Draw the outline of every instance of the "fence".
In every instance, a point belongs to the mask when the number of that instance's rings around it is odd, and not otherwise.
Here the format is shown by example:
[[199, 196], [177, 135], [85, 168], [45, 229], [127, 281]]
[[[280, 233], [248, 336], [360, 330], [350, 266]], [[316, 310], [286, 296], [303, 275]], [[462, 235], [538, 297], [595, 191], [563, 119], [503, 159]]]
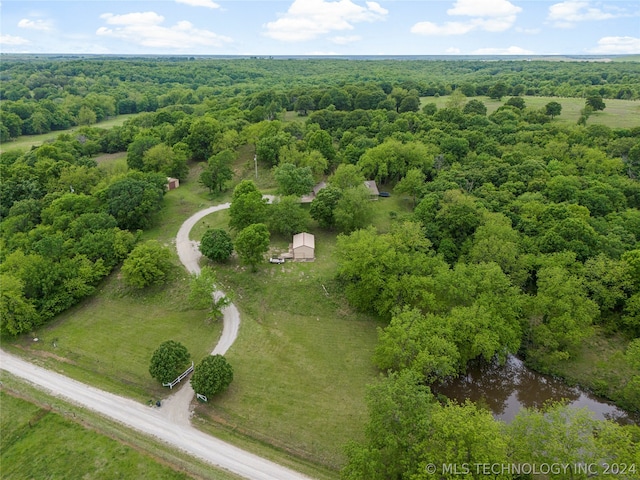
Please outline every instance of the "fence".
[[178, 383], [182, 380], [194, 370], [194, 363], [192, 362], [191, 366], [184, 372], [174, 380], [171, 382], [167, 383], [163, 383], [163, 386], [167, 386], [171, 388], [171, 389]]

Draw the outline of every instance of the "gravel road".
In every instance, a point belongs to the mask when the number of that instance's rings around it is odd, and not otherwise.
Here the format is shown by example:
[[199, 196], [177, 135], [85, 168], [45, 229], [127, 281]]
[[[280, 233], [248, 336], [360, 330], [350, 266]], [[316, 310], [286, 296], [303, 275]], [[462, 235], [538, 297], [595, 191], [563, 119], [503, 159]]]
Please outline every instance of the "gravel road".
[[[164, 402], [162, 408], [153, 408], [81, 383], [57, 373], [44, 369], [0, 349], [0, 368], [9, 372], [47, 391], [52, 395], [64, 398], [119, 422], [129, 427], [159, 439], [170, 445], [220, 468], [251, 480], [310, 480], [308, 477], [208, 435], [192, 427], [190, 423], [190, 407], [194, 393], [188, 381]], [[209, 214], [230, 207], [227, 203], [202, 210], [185, 221], [178, 232], [176, 246], [181, 261], [190, 273], [200, 273], [199, 260], [201, 256], [196, 242], [189, 240], [189, 232], [198, 221]], [[223, 330], [221, 337], [212, 354], [224, 354], [236, 339], [240, 322], [239, 312], [233, 303], [224, 309]], [[221, 296], [222, 291], [213, 293]], [[274, 197], [267, 197], [270, 202]]]

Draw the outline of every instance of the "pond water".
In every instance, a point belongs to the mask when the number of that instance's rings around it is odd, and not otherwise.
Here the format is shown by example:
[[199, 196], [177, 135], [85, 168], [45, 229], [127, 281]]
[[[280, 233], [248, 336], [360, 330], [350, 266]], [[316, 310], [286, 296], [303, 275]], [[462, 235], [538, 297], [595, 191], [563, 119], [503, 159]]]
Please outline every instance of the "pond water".
[[595, 418], [613, 420], [621, 424], [640, 423], [640, 418], [624, 411], [610, 403], [578, 388], [569, 386], [560, 379], [537, 373], [527, 368], [521, 360], [513, 356], [509, 356], [505, 364], [501, 366], [496, 362], [469, 367], [466, 374], [441, 384], [432, 386], [432, 391], [436, 394], [441, 394], [463, 403], [466, 398], [486, 406], [491, 410], [495, 418], [509, 423], [521, 408], [542, 407], [546, 401], [568, 400], [569, 404], [577, 408], [586, 407], [594, 413]]

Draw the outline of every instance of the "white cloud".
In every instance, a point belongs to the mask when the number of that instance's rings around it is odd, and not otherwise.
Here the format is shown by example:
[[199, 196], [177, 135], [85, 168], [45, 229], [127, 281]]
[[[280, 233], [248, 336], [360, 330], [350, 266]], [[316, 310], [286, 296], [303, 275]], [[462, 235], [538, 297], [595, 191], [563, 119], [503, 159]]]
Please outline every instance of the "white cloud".
[[586, 21], [595, 21], [606, 20], [615, 18], [625, 15], [621, 13], [616, 14], [604, 11], [598, 8], [591, 7], [588, 1], [582, 0], [569, 0], [549, 6], [549, 13], [547, 19], [555, 26], [561, 28], [571, 28], [576, 23]]
[[25, 45], [31, 43], [26, 39], [21, 37], [9, 35], [0, 35], [0, 45], [11, 45], [9, 46]]
[[515, 30], [516, 32], [526, 34], [532, 34], [530, 35], [538, 34], [541, 32], [541, 28], [530, 28], [516, 27]]
[[591, 49], [587, 50], [589, 53], [596, 54], [640, 54], [640, 38], [626, 36], [622, 37], [604, 37], [599, 40], [597, 46]]
[[154, 12], [137, 12], [121, 15], [114, 15], [110, 13], [100, 14], [100, 18], [106, 20], [107, 24], [114, 25], [129, 25], [133, 26], [152, 25], [159, 25], [164, 21], [164, 17]]
[[35, 20], [24, 18], [19, 21], [17, 26], [20, 28], [37, 30], [44, 31], [48, 31], [52, 30], [52, 22], [49, 20], [43, 20], [39, 19]]
[[461, 51], [459, 48], [455, 47], [450, 47], [445, 50], [446, 55], [447, 54], [452, 55], [458, 55], [462, 52]]
[[174, 0], [178, 3], [186, 4], [191, 6], [198, 7], [204, 7], [213, 9], [217, 9], [220, 8], [220, 5], [216, 3], [211, 0]]
[[510, 29], [516, 21], [517, 15], [522, 9], [514, 5], [507, 0], [457, 0], [446, 13], [451, 16], [467, 16], [472, 18], [464, 22], [446, 22], [440, 25], [427, 21], [415, 23], [410, 31], [415, 34], [424, 35], [462, 35], [475, 30], [481, 30], [491, 32], [501, 32]]
[[357, 42], [361, 40], [362, 39], [361, 37], [356, 35], [351, 35], [353, 36], [337, 36], [330, 39], [333, 43], [340, 45], [345, 45]]
[[419, 22], [412, 27], [410, 31], [413, 33], [421, 35], [445, 36], [466, 34], [476, 28], [476, 26], [470, 22], [465, 23], [459, 22], [450, 22], [440, 25], [430, 22]]
[[349, 0], [328, 1], [324, 0], [294, 0], [287, 12], [281, 15], [276, 21], [270, 22], [265, 25], [265, 35], [278, 40], [292, 42], [310, 40], [333, 31], [354, 30], [353, 24], [361, 22], [371, 22], [383, 20], [389, 12], [376, 2], [366, 2], [366, 7], [358, 5]]
[[532, 51], [528, 50], [515, 46], [511, 46], [507, 48], [483, 48], [475, 50], [472, 54], [477, 55], [531, 55], [536, 54]]
[[196, 28], [189, 21], [180, 21], [169, 27], [163, 26], [164, 17], [154, 12], [136, 12], [122, 15], [114, 15], [108, 12], [100, 16], [110, 25], [115, 28], [101, 27], [95, 32], [99, 36], [107, 36], [121, 39], [129, 42], [147, 47], [162, 48], [171, 48], [179, 50], [191, 49], [197, 47], [218, 47], [233, 40], [228, 37], [219, 35], [210, 31]]
[[518, 14], [522, 9], [512, 4], [507, 0], [457, 0], [452, 8], [446, 11], [450, 15], [458, 15], [474, 17], [506, 17]]

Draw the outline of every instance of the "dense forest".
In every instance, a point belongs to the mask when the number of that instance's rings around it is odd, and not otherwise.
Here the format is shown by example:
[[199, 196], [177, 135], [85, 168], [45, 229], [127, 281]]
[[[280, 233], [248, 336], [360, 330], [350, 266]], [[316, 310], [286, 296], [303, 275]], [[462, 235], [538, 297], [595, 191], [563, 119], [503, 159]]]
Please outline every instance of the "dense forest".
[[[338, 279], [351, 306], [385, 320], [373, 361], [388, 377], [371, 391], [371, 419], [366, 444], [351, 446], [345, 478], [436, 478], [425, 473], [425, 462], [448, 447], [457, 451], [444, 460], [464, 459], [464, 447], [474, 461], [503, 461], [509, 451], [520, 451], [520, 461], [536, 461], [529, 453], [540, 418], [530, 411], [503, 432], [474, 405], [438, 404], [425, 385], [463, 372], [469, 363], [519, 354], [538, 371], [557, 373], [559, 365], [575, 356], [583, 341], [595, 335], [622, 337], [628, 347], [623, 354], [624, 371], [589, 387], [631, 411], [640, 408], [640, 127], [614, 128], [589, 123], [588, 113], [604, 108], [608, 99], [640, 100], [640, 63], [512, 61], [388, 61], [165, 58], [161, 59], [43, 58], [26, 60], [5, 58], [1, 66], [2, 142], [24, 135], [79, 127], [36, 149], [4, 151], [0, 157], [1, 331], [6, 336], [30, 331], [93, 292], [99, 281], [130, 255], [142, 230], [150, 225], [162, 204], [167, 175], [185, 179], [191, 165], [202, 164], [201, 182], [213, 191], [224, 189], [233, 176], [230, 166], [240, 146], [253, 145], [259, 162], [272, 169], [282, 195], [301, 195], [323, 178], [328, 182], [307, 211], [320, 228], [338, 233]], [[578, 415], [569, 419], [593, 437], [593, 451], [637, 463], [637, 433], [595, 426]], [[412, 204], [412, 213], [396, 215], [390, 232], [379, 232], [371, 225], [372, 207], [361, 184], [372, 179]], [[272, 232], [291, 234], [299, 230], [301, 205], [284, 198], [269, 209], [252, 208], [249, 221], [231, 211], [238, 230], [250, 224], [266, 223]], [[551, 100], [543, 110], [527, 107], [528, 96], [584, 97], [585, 114], [578, 125], [557, 122], [562, 113]], [[128, 171], [110, 172], [96, 168], [96, 154], [127, 151]], [[476, 427], [477, 437], [455, 447], [441, 425], [458, 421]], [[106, 130], [93, 125], [104, 118], [136, 112], [121, 126]], [[558, 406], [549, 408], [550, 430], [566, 420], [567, 412]], [[489, 115], [478, 95], [498, 99], [504, 104]], [[437, 108], [432, 98], [447, 95], [446, 107]], [[303, 121], [285, 121], [284, 112], [292, 112]]]
[[421, 97], [449, 94], [456, 89], [468, 97], [487, 95], [494, 91], [503, 96], [529, 95], [579, 97], [595, 94], [605, 98], [634, 100], [640, 98], [640, 88], [637, 82], [640, 67], [634, 62], [606, 63], [526, 61], [494, 61], [468, 60], [462, 63], [453, 61], [331, 60], [284, 60], [264, 59], [222, 60], [173, 57], [124, 59], [99, 57], [76, 58], [4, 56], [0, 69], [0, 93], [2, 119], [0, 133], [2, 141], [25, 134], [36, 134], [65, 129], [75, 125], [89, 125], [113, 115], [146, 112], [177, 105], [203, 112], [197, 105], [206, 105], [206, 110], [234, 107], [251, 110], [250, 120], [264, 116], [263, 110], [293, 110], [302, 96], [302, 108], [312, 100], [315, 107], [322, 109], [332, 104], [339, 110], [389, 108], [390, 104], [382, 102], [395, 86]]

